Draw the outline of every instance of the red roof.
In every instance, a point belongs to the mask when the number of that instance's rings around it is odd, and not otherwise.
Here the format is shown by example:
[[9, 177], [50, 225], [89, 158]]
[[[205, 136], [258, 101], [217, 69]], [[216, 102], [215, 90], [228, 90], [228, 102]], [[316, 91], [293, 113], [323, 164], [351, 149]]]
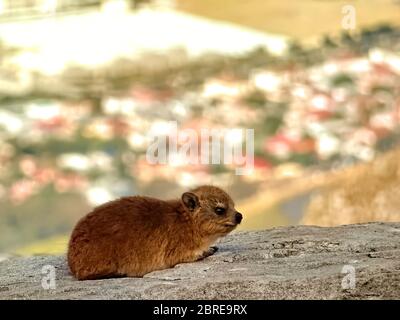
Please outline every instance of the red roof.
[[271, 169], [273, 167], [271, 163], [264, 159], [259, 157], [255, 157], [254, 160], [254, 168], [259, 169]]
[[282, 134], [278, 134], [275, 136], [267, 139], [265, 143], [265, 149], [269, 152], [274, 154], [279, 147], [284, 147], [288, 149], [288, 152], [302, 153], [306, 153], [311, 152], [315, 150], [315, 142], [312, 138], [293, 139], [289, 137]]

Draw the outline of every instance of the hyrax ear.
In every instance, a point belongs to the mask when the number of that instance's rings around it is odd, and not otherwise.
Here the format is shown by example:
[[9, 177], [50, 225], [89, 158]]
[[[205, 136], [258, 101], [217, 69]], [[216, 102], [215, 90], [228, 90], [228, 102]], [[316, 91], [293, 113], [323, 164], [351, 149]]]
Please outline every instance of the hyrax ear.
[[186, 192], [182, 194], [182, 201], [189, 211], [194, 211], [199, 205], [199, 200], [196, 194], [195, 194], [191, 192]]

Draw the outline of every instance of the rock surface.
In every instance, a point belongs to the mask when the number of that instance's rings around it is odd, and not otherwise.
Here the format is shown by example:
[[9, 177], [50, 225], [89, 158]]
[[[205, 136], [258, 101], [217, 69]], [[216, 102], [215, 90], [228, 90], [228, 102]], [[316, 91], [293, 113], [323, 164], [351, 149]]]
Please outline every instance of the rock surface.
[[[0, 299], [400, 299], [400, 223], [371, 223], [327, 228], [308, 226], [284, 227], [261, 231], [237, 232], [226, 237], [218, 244], [219, 250], [216, 254], [200, 262], [178, 265], [174, 268], [151, 273], [142, 278], [124, 278], [88, 281], [77, 281], [69, 273], [64, 256], [38, 256], [26, 258], [11, 258], [0, 262]], [[42, 283], [47, 284], [48, 269], [42, 267], [47, 265], [54, 266], [56, 289], [44, 289]]]

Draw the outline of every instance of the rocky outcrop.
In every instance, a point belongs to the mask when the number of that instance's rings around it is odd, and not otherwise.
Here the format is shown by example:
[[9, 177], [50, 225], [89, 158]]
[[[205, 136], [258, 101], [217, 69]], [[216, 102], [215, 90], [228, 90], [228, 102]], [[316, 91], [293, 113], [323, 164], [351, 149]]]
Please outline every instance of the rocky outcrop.
[[[219, 243], [219, 251], [214, 255], [200, 262], [178, 265], [174, 268], [151, 273], [142, 278], [124, 278], [87, 281], [77, 281], [69, 273], [64, 256], [37, 256], [26, 258], [11, 258], [0, 262], [0, 299], [321, 299], [400, 299], [400, 223], [371, 223], [328, 228], [309, 226], [298, 226], [277, 228], [261, 231], [238, 232], [228, 236]], [[49, 280], [53, 270], [55, 277], [54, 283]]]
[[309, 205], [301, 223], [307, 225], [332, 226], [343, 224], [348, 224], [361, 223], [369, 221], [376, 221], [395, 222], [400, 221], [400, 149], [397, 148], [378, 157], [371, 162], [363, 163], [348, 167], [342, 170], [337, 170], [328, 174], [332, 181], [331, 183], [315, 191]]

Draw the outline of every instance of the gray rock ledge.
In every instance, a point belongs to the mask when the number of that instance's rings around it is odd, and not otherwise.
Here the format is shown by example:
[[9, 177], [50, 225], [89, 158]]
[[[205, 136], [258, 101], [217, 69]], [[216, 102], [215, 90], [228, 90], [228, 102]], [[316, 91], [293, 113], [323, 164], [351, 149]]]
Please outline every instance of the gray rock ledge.
[[[12, 257], [0, 262], [0, 299], [400, 299], [400, 223], [374, 223], [350, 225], [328, 228], [309, 226], [283, 227], [260, 231], [236, 232], [218, 242], [219, 250], [215, 255], [200, 262], [179, 265], [171, 269], [153, 272], [142, 278], [124, 278], [89, 281], [77, 281], [69, 273], [64, 256], [37, 256], [26, 258], [18, 258]], [[43, 289], [42, 282], [46, 285], [46, 270], [41, 269], [47, 265], [54, 266], [56, 277], [56, 289]]]

